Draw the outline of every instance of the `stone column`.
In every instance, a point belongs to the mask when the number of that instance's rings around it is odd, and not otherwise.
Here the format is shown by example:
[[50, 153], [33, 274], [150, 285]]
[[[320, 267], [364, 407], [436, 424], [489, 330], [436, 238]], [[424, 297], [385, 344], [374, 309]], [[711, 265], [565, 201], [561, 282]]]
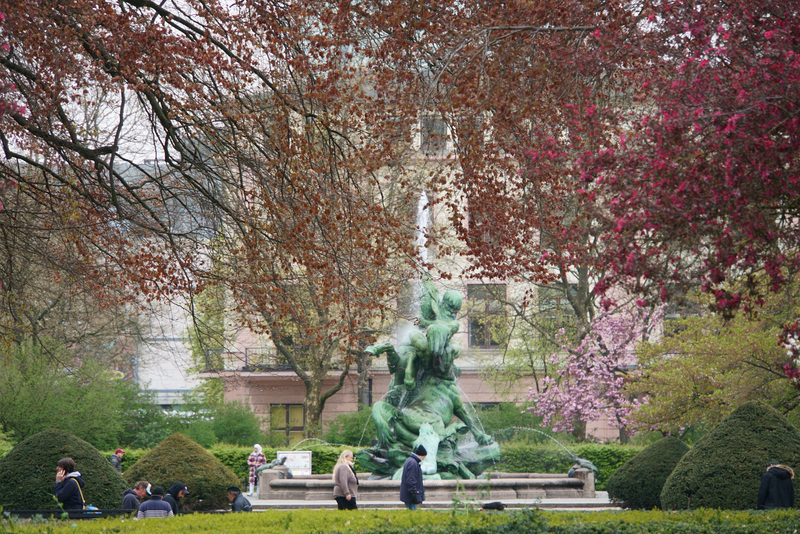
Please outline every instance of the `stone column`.
[[579, 467], [574, 469], [574, 477], [583, 481], [583, 488], [581, 492], [581, 497], [586, 498], [595, 498], [596, 496], [594, 473], [590, 468]]
[[281, 473], [273, 469], [266, 469], [261, 471], [259, 475], [258, 492], [257, 496], [259, 500], [270, 500], [271, 485], [270, 484], [272, 480], [281, 478]]

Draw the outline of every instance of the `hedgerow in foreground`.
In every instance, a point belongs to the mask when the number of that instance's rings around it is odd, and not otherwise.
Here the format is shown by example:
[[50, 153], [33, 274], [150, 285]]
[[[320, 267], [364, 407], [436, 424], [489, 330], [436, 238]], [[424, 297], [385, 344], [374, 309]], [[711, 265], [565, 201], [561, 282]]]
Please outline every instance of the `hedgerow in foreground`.
[[[546, 512], [535, 510], [507, 510], [503, 512], [483, 512], [475, 510], [457, 513], [452, 511], [363, 510], [343, 512], [331, 510], [274, 511], [232, 514], [190, 514], [171, 519], [156, 519], [137, 521], [126, 519], [106, 519], [90, 521], [51, 521], [44, 524], [19, 524], [12, 527], [15, 534], [47, 532], [51, 534], [100, 534], [106, 532], [151, 534], [155, 528], [162, 534], [181, 534], [185, 532], [256, 534], [352, 534], [411, 534], [420, 532], [438, 534], [706, 534], [782, 534], [800, 529], [800, 512], [795, 510], [763, 512], [739, 512], [712, 510], [667, 513], [658, 511]], [[0, 523], [0, 532], [11, 531], [7, 527]]]

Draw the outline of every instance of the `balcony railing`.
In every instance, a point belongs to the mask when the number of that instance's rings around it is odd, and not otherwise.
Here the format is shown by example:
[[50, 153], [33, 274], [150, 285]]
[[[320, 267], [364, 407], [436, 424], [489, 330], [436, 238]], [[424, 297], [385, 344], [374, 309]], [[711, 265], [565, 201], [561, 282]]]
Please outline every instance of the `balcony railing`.
[[283, 371], [291, 369], [286, 359], [278, 355], [274, 351], [264, 347], [248, 347], [242, 352], [225, 351], [221, 349], [208, 349], [205, 354], [206, 372], [235, 371], [255, 372], [264, 371]]

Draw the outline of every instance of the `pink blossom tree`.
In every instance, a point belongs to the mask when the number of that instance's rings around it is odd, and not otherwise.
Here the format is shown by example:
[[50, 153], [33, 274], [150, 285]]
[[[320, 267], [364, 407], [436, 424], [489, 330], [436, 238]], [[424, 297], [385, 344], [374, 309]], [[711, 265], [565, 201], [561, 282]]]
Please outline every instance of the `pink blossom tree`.
[[636, 361], [634, 349], [637, 342], [649, 339], [663, 318], [663, 305], [653, 310], [641, 305], [597, 316], [581, 340], [573, 344], [565, 343], [561, 350], [550, 355], [550, 362], [558, 371], [542, 380], [539, 391], [531, 387], [528, 398], [535, 403], [529, 409], [543, 418], [543, 423], [557, 431], [574, 431], [576, 423], [598, 420], [605, 417], [613, 427], [622, 428], [629, 423], [628, 418], [643, 399], [629, 399], [623, 388], [628, 372], [635, 367]]

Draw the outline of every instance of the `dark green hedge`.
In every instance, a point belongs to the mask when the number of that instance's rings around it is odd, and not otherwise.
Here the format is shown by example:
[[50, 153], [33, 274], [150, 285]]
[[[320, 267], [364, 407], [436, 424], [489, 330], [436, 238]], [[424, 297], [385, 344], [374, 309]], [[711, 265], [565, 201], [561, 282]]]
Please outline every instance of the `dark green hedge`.
[[[517, 473], [566, 473], [574, 463], [567, 451], [554, 444], [502, 444], [500, 460], [495, 467], [497, 471]], [[596, 488], [603, 491], [606, 482], [613, 472], [641, 451], [643, 447], [613, 444], [582, 444], [569, 447], [569, 451], [580, 457], [591, 461], [598, 469], [599, 473], [596, 478]]]
[[124, 472], [125, 479], [131, 484], [138, 480], [146, 480], [155, 486], [162, 486], [166, 492], [172, 483], [179, 481], [188, 486], [190, 492], [181, 503], [185, 510], [208, 510], [225, 509], [229, 507], [226, 489], [232, 485], [239, 485], [240, 481], [234, 473], [226, 467], [215, 457], [195, 442], [181, 434], [172, 434], [145, 455], [140, 458], [138, 462]]
[[[241, 479], [241, 483], [244, 484], [249, 475], [249, 468], [246, 461], [253, 449], [248, 447], [243, 447], [227, 444], [217, 444], [208, 449], [208, 452], [215, 456], [218, 460], [232, 471]], [[348, 448], [355, 450], [355, 448], [342, 446], [337, 447], [323, 446], [316, 446], [309, 449], [312, 453], [312, 474], [330, 474], [342, 450]], [[277, 451], [287, 449], [263, 448], [262, 451], [265, 455], [268, 462], [277, 458]], [[360, 469], [357, 463], [356, 470]]]
[[626, 508], [637, 509], [647, 509], [660, 508], [660, 496], [665, 482], [679, 461], [690, 448], [676, 437], [669, 436], [656, 442], [646, 448], [614, 472], [608, 480], [606, 488], [612, 501]]
[[[665, 483], [661, 496], [662, 507], [666, 510], [713, 508], [739, 510], [755, 508], [760, 480], [768, 462], [773, 461], [795, 468], [800, 467], [800, 432], [775, 409], [760, 402], [750, 402], [739, 407], [696, 443], [681, 459]], [[800, 505], [800, 498], [794, 504]]]
[[55, 483], [56, 464], [62, 457], [72, 457], [86, 484], [82, 492], [86, 502], [100, 508], [117, 508], [121, 506], [122, 493], [127, 487], [126, 482], [111, 465], [106, 457], [90, 444], [70, 434], [57, 430], [47, 430], [29, 437], [18, 444], [6, 455], [0, 459], [0, 507], [19, 510], [51, 510], [59, 507], [53, 496], [53, 487]]
[[325, 510], [300, 510], [237, 514], [191, 514], [168, 520], [132, 521], [128, 519], [114, 519], [91, 521], [55, 521], [12, 525], [13, 532], [47, 532], [51, 534], [71, 534], [78, 531], [84, 534], [125, 533], [151, 533], [155, 529], [161, 534], [181, 534], [187, 532], [206, 532], [306, 534], [416, 534], [421, 532], [435, 534], [760, 534], [796, 533], [800, 527], [800, 512], [793, 510], [762, 513], [709, 510], [667, 513], [658, 511], [570, 512], [544, 512], [536, 510], [507, 510], [503, 512], [451, 511], [361, 510], [357, 513], [342, 513], [334, 508]]

